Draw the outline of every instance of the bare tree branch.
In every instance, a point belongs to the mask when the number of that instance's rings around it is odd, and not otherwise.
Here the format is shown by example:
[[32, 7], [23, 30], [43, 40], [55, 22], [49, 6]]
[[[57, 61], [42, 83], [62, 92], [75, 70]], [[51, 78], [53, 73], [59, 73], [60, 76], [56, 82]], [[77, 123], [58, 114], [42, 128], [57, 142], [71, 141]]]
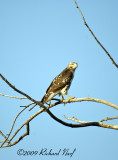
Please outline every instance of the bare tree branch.
[[29, 135], [29, 123], [27, 123], [26, 126], [26, 133], [24, 133], [24, 134], [19, 137], [21, 138], [19, 138], [14, 142], [11, 144], [10, 143], [10, 147], [16, 144], [22, 140], [25, 136]]
[[71, 117], [73, 118], [66, 117], [64, 114], [63, 117], [69, 120], [71, 120], [78, 123], [90, 123], [92, 121], [81, 121], [74, 116]]
[[[50, 112], [49, 108], [51, 108], [59, 104], [66, 103], [76, 102], [79, 101], [77, 102], [82, 101], [88, 101], [88, 98], [82, 98], [78, 99], [74, 99], [64, 100], [61, 102], [61, 100], [52, 104], [53, 105], [49, 105], [46, 110], [44, 109], [41, 110], [37, 112], [32, 116], [24, 123], [19, 128], [14, 134], [9, 141], [10, 143], [11, 141], [23, 127], [24, 126], [26, 125], [33, 119], [38, 115], [45, 111], [55, 120], [60, 123], [66, 126], [74, 128], [82, 127], [93, 126], [97, 126], [106, 128], [117, 129], [117, 125], [112, 125], [104, 123], [105, 124], [98, 122], [86, 122], [80, 121], [74, 118], [74, 121], [81, 123], [82, 124], [77, 125], [79, 124], [70, 124], [63, 121], [59, 119], [55, 116], [53, 116], [55, 115], [51, 113], [53, 112]], [[2, 147], [6, 147], [11, 146], [17, 143], [18, 143], [21, 138], [19, 138], [19, 139], [9, 145], [5, 146], [3, 146], [4, 142], [1, 146]], [[105, 103], [103, 103], [103, 104], [107, 103], [105, 104], [109, 104], [110, 103], [105, 101]], [[93, 101], [93, 99], [89, 97], [89, 100]], [[96, 102], [98, 102], [99, 99], [98, 98]], [[12, 128], [11, 130], [13, 129], [13, 125], [12, 124]], [[102, 103], [102, 102], [103, 101], [99, 102]], [[24, 107], [23, 111], [25, 109]], [[16, 115], [19, 116], [19, 115], [20, 114]], [[72, 118], [71, 120], [73, 120]], [[15, 119], [16, 121], [16, 118]]]
[[[37, 116], [44, 111], [45, 111], [45, 109], [41, 109], [43, 110], [40, 110], [37, 112], [32, 116], [25, 122], [20, 126], [10, 139], [9, 141], [10, 143], [17, 134], [25, 125], [29, 124], [29, 122], [35, 118]], [[3, 143], [0, 147], [1, 148], [2, 147], [9, 147], [19, 142], [24, 136], [23, 135], [14, 142], [9, 145], [7, 145], [5, 146]], [[25, 132], [25, 137], [27, 135]], [[21, 139], [21, 137], [22, 137], [22, 138]]]
[[16, 144], [22, 140], [25, 136], [29, 135], [29, 123], [27, 123], [26, 126], [26, 133], [25, 133], [18, 138], [17, 140], [12, 143], [7, 143], [9, 144], [5, 146], [4, 144], [4, 146], [0, 146], [0, 148], [3, 147], [10, 147]]
[[[118, 129], [118, 127], [117, 125], [113, 125], [100, 122], [83, 122], [78, 120], [80, 124], [73, 124], [67, 123], [63, 121], [58, 118], [53, 114], [52, 113], [49, 109], [57, 105], [61, 104], [65, 104], [75, 102], [89, 101], [96, 102], [108, 105], [109, 106], [113, 107], [113, 108], [118, 110], [118, 106], [115, 105], [109, 102], [103, 100], [87, 97], [89, 98], [77, 98], [65, 100], [53, 99], [58, 101], [50, 105], [47, 106], [49, 107], [45, 107], [40, 101], [37, 101], [35, 100], [25, 93], [24, 93], [16, 88], [9, 82], [0, 74], [0, 77], [13, 89], [17, 92], [23, 95], [33, 102], [23, 108], [24, 109], [20, 111], [14, 120], [14, 121], [11, 128], [9, 133], [7, 137], [3, 135], [3, 136], [5, 139], [1, 145], [0, 147], [9, 147], [14, 145], [18, 143], [21, 139], [27, 135], [29, 135], [29, 125], [30, 121], [34, 119], [37, 116], [43, 112], [47, 112], [53, 119], [62, 124], [69, 127], [76, 128], [80, 127], [95, 126], [103, 127], [105, 128]], [[29, 110], [33, 109], [33, 107], [37, 105], [43, 108], [37, 112], [32, 116], [18, 128], [16, 132], [13, 134], [11, 138], [9, 138], [13, 129], [14, 125], [16, 121], [16, 120], [21, 113], [28, 107], [33, 104], [35, 105]], [[22, 136], [12, 143], [11, 142], [17, 134], [25, 125], [27, 130]], [[74, 119], [70, 119], [72, 120], [77, 122], [77, 120], [74, 116]], [[6, 143], [8, 143], [7, 145], [3, 145]], [[67, 118], [69, 119], [71, 118]]]
[[118, 106], [107, 101], [99, 99], [89, 97], [87, 98], [77, 98], [66, 100], [61, 101], [64, 103], [78, 102], [87, 101], [89, 101], [96, 102], [104, 104], [114, 108], [114, 109], [118, 110]]
[[[81, 124], [76, 124], [76, 129], [78, 125], [78, 129], [80, 127], [95, 126], [106, 128], [118, 130], [118, 125], [114, 125], [100, 122], [87, 122], [83, 121], [85, 122], [79, 120], [76, 118], [77, 119], [73, 118], [69, 118], [65, 116], [62, 116], [65, 118], [69, 120], [71, 120], [75, 122], [79, 123]], [[72, 125], [73, 124], [68, 125], [71, 127]]]
[[107, 121], [107, 120], [111, 120], [118, 119], [118, 115], [117, 117], [108, 117], [104, 119], [100, 120], [100, 122]]
[[[58, 101], [46, 107], [40, 102], [42, 101], [37, 101], [25, 93], [21, 91], [18, 89], [13, 85], [1, 74], [0, 75], [0, 76], [5, 83], [15, 91], [26, 97], [18, 97], [6, 95], [0, 93], [1, 96], [13, 98], [20, 99], [28, 99], [33, 102], [29, 104], [22, 109], [17, 115], [14, 120], [8, 135], [6, 137], [0, 130], [0, 133], [3, 137], [5, 139], [4, 141], [0, 141], [2, 143], [0, 147], [9, 147], [14, 145], [18, 143], [22, 139], [26, 136], [29, 135], [29, 123], [36, 117], [40, 114], [44, 112], [48, 113], [49, 116], [59, 123], [68, 127], [75, 128], [91, 126], [94, 126], [106, 128], [118, 130], [118, 125], [103, 123], [103, 121], [114, 119], [118, 119], [118, 117], [108, 117], [104, 119], [103, 119], [99, 122], [81, 121], [75, 117], [74, 116], [71, 118], [64, 116], [62, 116], [68, 120], [71, 120], [79, 124], [74, 124], [65, 122], [55, 116], [50, 110], [50, 108], [60, 104], [66, 104], [74, 102], [79, 102], [88, 101], [100, 103], [104, 104], [118, 110], [118, 106], [107, 101], [99, 99], [89, 97], [87, 98], [77, 98], [65, 100], [62, 100], [54, 98], [52, 99]], [[15, 132], [11, 137], [11, 134], [12, 132], [17, 119], [25, 110], [27, 108], [32, 105], [33, 104], [34, 104], [29, 110], [29, 111], [32, 110], [37, 104], [40, 108], [41, 107], [43, 108], [37, 112], [24, 122]], [[94, 38], [101, 47], [105, 52], [108, 56], [114, 65], [118, 68], [118, 66], [108, 52], [98, 40], [86, 22], [84, 17], [82, 13], [75, 0], [74, 0], [75, 4], [81, 15], [85, 25], [88, 29]], [[18, 139], [13, 142], [11, 142], [17, 134], [25, 125], [26, 127], [26, 132], [19, 137]]]
[[80, 10], [79, 6], [78, 6], [76, 1], [74, 0], [75, 4], [81, 15], [85, 25], [92, 35], [97, 42], [100, 46], [105, 52], [108, 56], [114, 65], [118, 68], [118, 65], [111, 56], [108, 52], [100, 42], [90, 28], [86, 22], [81, 10]]
[[[14, 126], [17, 119], [24, 110], [34, 103], [35, 102], [33, 102], [29, 104], [18, 113], [14, 120], [11, 128], [9, 133], [7, 137], [2, 136], [6, 139], [5, 140], [1, 145], [0, 147], [1, 147], [8, 141], [10, 143], [10, 139], [9, 141], [8, 139], [10, 136]], [[10, 145], [11, 145], [12, 144], [10, 144]]]
[[36, 104], [32, 106], [29, 110], [30, 111], [38, 104]]
[[[0, 133], [6, 140], [7, 138], [2, 132], [1, 130]], [[0, 141], [0, 143], [4, 142], [5, 141]], [[6, 141], [9, 142], [9, 140]]]
[[27, 99], [27, 97], [19, 97], [11, 96], [0, 93], [1, 96], [12, 98], [19, 99]]
[[28, 99], [35, 103], [41, 107], [46, 109], [44, 105], [39, 101], [37, 101], [35, 100], [25, 93], [19, 90], [6, 79], [5, 78], [1, 73], [0, 76], [2, 79], [2, 80], [6, 82], [9, 86], [10, 87], [17, 92], [25, 96], [26, 98], [27, 96], [27, 100]]

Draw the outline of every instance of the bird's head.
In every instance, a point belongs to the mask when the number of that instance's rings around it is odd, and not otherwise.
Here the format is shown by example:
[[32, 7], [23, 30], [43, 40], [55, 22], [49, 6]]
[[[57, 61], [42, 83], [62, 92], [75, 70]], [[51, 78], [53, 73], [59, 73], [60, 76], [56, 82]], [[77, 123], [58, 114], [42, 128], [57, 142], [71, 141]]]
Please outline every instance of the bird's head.
[[74, 62], [70, 62], [67, 67], [68, 68], [74, 70], [78, 67], [78, 64]]

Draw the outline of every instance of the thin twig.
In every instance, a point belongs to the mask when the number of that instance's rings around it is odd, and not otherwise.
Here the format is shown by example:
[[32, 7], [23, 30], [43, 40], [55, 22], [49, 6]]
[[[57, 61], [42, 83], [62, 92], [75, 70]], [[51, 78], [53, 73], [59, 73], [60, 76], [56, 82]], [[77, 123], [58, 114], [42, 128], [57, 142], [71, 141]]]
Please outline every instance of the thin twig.
[[74, 122], [81, 123], [90, 123], [92, 121], [88, 121], [84, 122], [86, 121], [81, 121], [75, 117], [73, 115], [72, 118], [66, 117], [64, 114], [63, 117], [69, 120], [73, 120]]
[[32, 106], [29, 110], [30, 111], [38, 104], [36, 104]]
[[101, 47], [105, 52], [108, 56], [114, 65], [118, 68], [118, 64], [116, 64], [116, 63], [109, 53], [108, 52], [100, 42], [90, 28], [86, 22], [81, 10], [80, 10], [79, 6], [78, 6], [76, 1], [74, 0], [75, 4], [81, 15], [85, 25], [88, 29], [94, 38]]
[[99, 121], [101, 122], [105, 121], [110, 120], [118, 119], [118, 115], [117, 117], [108, 117], [101, 120]]
[[[8, 139], [10, 136], [16, 121], [20, 114], [27, 108], [31, 105], [33, 104], [33, 102], [29, 104], [18, 113], [13, 122], [12, 126], [8, 135], [5, 139], [5, 141], [1, 144], [0, 148], [1, 147], [6, 143], [4, 142], [8, 141]], [[10, 144], [10, 139], [9, 142]]]
[[2, 80], [6, 82], [9, 86], [10, 87], [17, 92], [23, 95], [33, 102], [40, 106], [41, 107], [46, 109], [44, 105], [39, 101], [37, 101], [30, 97], [30, 96], [23, 92], [18, 89], [13, 85], [6, 79], [5, 78], [1, 73], [0, 76], [2, 79]]
[[[37, 112], [32, 116], [26, 122], [22, 124], [21, 127], [19, 127], [19, 129], [17, 129], [17, 130], [11, 138], [9, 141], [11, 142], [15, 136], [17, 135], [17, 133], [27, 124], [33, 119], [41, 113], [42, 113], [45, 109], [43, 109]], [[15, 144], [19, 142], [20, 139], [17, 140], [14, 142]], [[7, 147], [7, 146], [2, 146], [2, 147]], [[9, 146], [8, 147], [9, 147]]]
[[0, 94], [2, 96], [11, 98], [20, 99], [27, 99], [27, 97], [17, 97], [13, 96], [5, 95], [1, 93]]
[[26, 126], [26, 132], [22, 135], [14, 142], [9, 144], [10, 145], [2, 146], [5, 147], [10, 147], [16, 144], [22, 140], [25, 136], [29, 135], [29, 123], [27, 123]]
[[[7, 142], [9, 142], [9, 141], [6, 136], [1, 132], [3, 131], [0, 131], [0, 133], [6, 140], [7, 138]], [[0, 143], [4, 142], [5, 141], [0, 141]]]
[[[25, 122], [21, 125], [21, 128], [20, 126], [18, 130], [17, 128], [17, 130], [13, 135], [9, 141], [10, 143], [17, 134], [26, 124], [30, 123], [30, 121], [34, 119], [34, 118], [46, 110], [44, 109], [42, 109], [37, 112], [32, 116]], [[19, 142], [20, 138], [18, 139], [14, 142], [9, 145], [4, 145], [0, 146], [1, 147], [9, 147], [13, 145], [14, 145]], [[47, 109], [50, 108], [51, 108], [61, 103], [59, 102], [55, 102], [57, 103], [53, 103], [53, 104], [48, 106]]]

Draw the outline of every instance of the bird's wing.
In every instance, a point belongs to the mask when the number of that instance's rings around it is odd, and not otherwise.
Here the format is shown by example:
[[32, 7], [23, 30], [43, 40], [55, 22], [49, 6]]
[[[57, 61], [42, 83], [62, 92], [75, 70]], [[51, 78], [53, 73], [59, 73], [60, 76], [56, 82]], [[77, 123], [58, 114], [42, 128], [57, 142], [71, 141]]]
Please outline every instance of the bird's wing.
[[67, 85], [71, 85], [70, 84], [73, 78], [73, 72], [71, 71], [67, 68], [63, 70], [52, 82], [48, 88], [46, 92], [47, 93], [52, 92], [56, 92], [62, 89]]

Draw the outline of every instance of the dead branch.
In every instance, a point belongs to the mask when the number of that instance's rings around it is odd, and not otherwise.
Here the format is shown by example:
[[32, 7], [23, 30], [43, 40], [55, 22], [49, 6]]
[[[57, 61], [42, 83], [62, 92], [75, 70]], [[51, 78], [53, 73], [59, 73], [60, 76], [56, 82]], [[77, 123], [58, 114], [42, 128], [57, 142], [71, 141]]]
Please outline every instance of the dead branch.
[[12, 98], [19, 99], [27, 99], [27, 97], [19, 97], [11, 96], [0, 93], [1, 96]]
[[22, 135], [14, 142], [9, 145], [3, 147], [10, 147], [16, 144], [22, 140], [25, 136], [29, 135], [29, 123], [27, 123], [26, 126], [26, 133], [25, 133]]
[[[5, 139], [7, 139], [6, 141], [9, 142], [9, 141], [7, 138], [2, 132], [1, 130], [0, 133]], [[0, 141], [0, 143], [3, 143], [4, 141]]]
[[38, 104], [36, 104], [32, 106], [29, 110], [30, 111]]
[[78, 123], [90, 123], [92, 121], [81, 121], [74, 116], [71, 117], [73, 118], [66, 117], [65, 115], [61, 116], [69, 120], [71, 120]]
[[[33, 102], [23, 108], [18, 114], [15, 118], [9, 133], [7, 137], [1, 132], [1, 134], [5, 139], [1, 145], [0, 147], [8, 147], [12, 146], [16, 144], [23, 138], [27, 135], [29, 135], [29, 125], [30, 121], [34, 119], [37, 116], [43, 112], [45, 112], [49, 114], [49, 116], [58, 122], [66, 126], [74, 128], [82, 127], [93, 126], [97, 126], [105, 128], [118, 129], [118, 127], [117, 125], [113, 125], [100, 122], [85, 122], [79, 121], [79, 124], [73, 124], [67, 123], [61, 120], [54, 115], [49, 109], [57, 105], [61, 104], [65, 104], [75, 102], [90, 101], [104, 104], [114, 108], [118, 110], [118, 106], [115, 105], [111, 103], [104, 100], [97, 99], [88, 97], [89, 98], [77, 98], [65, 100], [53, 99], [58, 101], [46, 107], [39, 101], [34, 100], [34, 99], [25, 93], [19, 90], [9, 82], [0, 74], [0, 77], [13, 89], [17, 92], [23, 95]], [[34, 106], [38, 105], [38, 106], [43, 108], [37, 112], [32, 116], [18, 128], [16, 132], [13, 134], [11, 138], [10, 137], [12, 131], [15, 123], [17, 119], [25, 109], [31, 105], [33, 104], [35, 105], [29, 110], [31, 110]], [[17, 140], [12, 143], [11, 142], [17, 134], [25, 125], [26, 127], [26, 133], [25, 133], [18, 138]], [[75, 121], [77, 122], [77, 120], [75, 117], [74, 120]], [[7, 145], [3, 145], [6, 143], [8, 143]], [[72, 118], [71, 120], [73, 120]]]
[[[35, 102], [33, 102], [29, 104], [18, 113], [14, 120], [11, 128], [9, 133], [7, 137], [2, 135], [5, 139], [3, 143], [2, 143], [0, 147], [2, 147], [7, 141], [10, 145], [11, 147], [12, 143], [11, 145], [10, 140], [8, 140], [10, 136], [14, 126], [17, 119], [20, 115], [22, 113], [23, 113], [24, 110], [34, 103]], [[2, 134], [3, 134], [3, 133], [2, 132]]]
[[9, 86], [10, 87], [17, 92], [25, 96], [26, 98], [27, 96], [27, 100], [28, 99], [35, 103], [41, 107], [46, 109], [44, 105], [39, 101], [37, 101], [35, 100], [25, 93], [19, 90], [6, 79], [5, 78], [1, 73], [0, 76], [4, 82], [6, 82]]
[[[17, 140], [12, 143], [11, 144], [8, 140], [8, 145], [2, 145], [4, 144], [4, 140], [3, 142], [1, 146], [0, 145], [0, 149], [2, 147], [10, 147], [16, 144], [22, 140], [25, 136], [29, 135], [29, 123], [27, 123], [26, 126], [26, 133], [25, 133], [18, 138]], [[6, 142], [7, 142], [7, 141], [6, 140]]]
[[[100, 127], [113, 129], [118, 130], [118, 125], [114, 125], [105, 123], [102, 122], [106, 120], [117, 119], [118, 117], [114, 117], [110, 118], [108, 117], [104, 119], [103, 119], [99, 122], [87, 122], [78, 120], [76, 117], [69, 118], [65, 116], [62, 116], [65, 118], [69, 120], [71, 120], [80, 124], [74, 124], [65, 122], [55, 116], [50, 110], [53, 107], [60, 104], [66, 104], [74, 102], [92, 101], [93, 102], [101, 103], [114, 108], [114, 109], [118, 110], [118, 106], [104, 100], [92, 98], [91, 97], [85, 98], [76, 98], [67, 100], [53, 99], [57, 101], [57, 102], [47, 106], [47, 107], [39, 101], [37, 101], [25, 93], [21, 91], [18, 89], [13, 85], [1, 74], [0, 75], [0, 76], [5, 83], [15, 91], [24, 96], [26, 97], [18, 97], [5, 95], [1, 93], [0, 94], [1, 96], [13, 98], [20, 99], [29, 99], [32, 103], [29, 104], [22, 109], [17, 115], [14, 120], [9, 133], [6, 137], [0, 130], [0, 133], [3, 137], [5, 139], [4, 141], [0, 141], [2, 143], [0, 147], [9, 147], [14, 145], [18, 143], [22, 139], [26, 136], [29, 135], [29, 123], [36, 117], [40, 114], [44, 112], [48, 113], [49, 116], [61, 124], [73, 128], [85, 127], [90, 126], [95, 126]], [[11, 135], [13, 128], [15, 124], [17, 119], [24, 111], [27, 108], [33, 104], [35, 105], [31, 108], [29, 109], [32, 110], [37, 104], [40, 108], [41, 107], [43, 108], [37, 112], [33, 115], [20, 126], [15, 132], [12, 136]], [[82, 13], [75, 0], [74, 0], [75, 4], [81, 15], [85, 25], [88, 29], [94, 38], [101, 47], [105, 52], [108, 56], [114, 65], [118, 68], [118, 66], [108, 52], [98, 40], [86, 22], [84, 17]], [[17, 139], [16, 141], [12, 142], [11, 142], [17, 134], [25, 125], [26, 127], [26, 132]], [[9, 137], [11, 136], [11, 138]]]
[[[77, 119], [73, 118], [69, 118], [65, 116], [62, 116], [65, 118], [69, 120], [71, 120], [75, 122], [80, 123], [75, 125], [76, 127], [76, 128], [83, 127], [92, 126], [96, 126], [106, 128], [118, 130], [118, 125], [109, 124], [100, 122], [90, 122], [80, 121], [80, 120], [76, 118]], [[69, 124], [70, 128], [73, 124]], [[77, 127], [77, 126], [78, 126], [79, 127]]]
[[100, 103], [107, 105], [114, 108], [114, 109], [118, 110], [118, 106], [107, 101], [99, 99], [89, 97], [85, 98], [77, 98], [66, 100], [61, 101], [66, 104], [67, 103], [76, 102], [89, 101]]
[[101, 122], [111, 120], [118, 119], [118, 115], [117, 117], [108, 117], [101, 120], [99, 121]]
[[24, 136], [25, 134], [25, 136], [28, 135], [30, 135], [26, 133], [30, 133], [29, 132], [27, 128], [27, 132], [24, 134], [22, 136], [12, 143], [11, 142], [13, 139], [22, 128], [26, 125], [26, 127], [28, 123], [29, 125], [29, 122], [35, 118], [37, 116], [44, 111], [46, 110], [44, 109], [41, 110], [37, 112], [32, 116], [17, 129], [17, 130], [9, 140], [9, 142], [12, 144], [4, 145], [4, 142], [0, 147], [0, 148], [3, 147], [9, 147], [14, 145], [18, 143]]
[[81, 10], [77, 4], [78, 3], [74, 0], [76, 7], [79, 11], [82, 17], [83, 21], [85, 25], [92, 35], [97, 42], [100, 46], [105, 52], [115, 66], [118, 68], [118, 64], [116, 64], [116, 63], [109, 53], [108, 52], [100, 42], [90, 28], [86, 22]]
[[[104, 123], [96, 122], [88, 122], [78, 121], [81, 122], [81, 124], [73, 124], [67, 123], [59, 119], [53, 114], [52, 113], [49, 109], [55, 106], [66, 102], [67, 103], [71, 103], [71, 101], [74, 102], [74, 99], [70, 99], [72, 100], [64, 100], [64, 102], [59, 101], [52, 104], [53, 105], [48, 106], [46, 110], [44, 109], [42, 109], [37, 112], [32, 116], [24, 123], [19, 128], [13, 135], [9, 140], [9, 144], [8, 145], [4, 145], [5, 142], [7, 142], [7, 140], [9, 137], [13, 128], [15, 122], [17, 118], [24, 109], [25, 111], [25, 108], [19, 113], [15, 119], [9, 134], [8, 135], [7, 139], [4, 142], [0, 147], [9, 147], [14, 145], [18, 143], [24, 136], [25, 134], [25, 136], [29, 134], [26, 134], [30, 132], [27, 132], [24, 134], [14, 142], [12, 144], [11, 142], [13, 139], [17, 134], [26, 124], [26, 127], [28, 123], [29, 124], [31, 120], [32, 120], [37, 116], [43, 112], [45, 112], [46, 111], [53, 119], [62, 124], [69, 127], [76, 128], [82, 127], [93, 126], [97, 126], [106, 128], [117, 129], [117, 125], [112, 125]], [[85, 100], [87, 101], [89, 99], [87, 98], [84, 99]], [[82, 100], [83, 102], [83, 99], [81, 99], [80, 98], [80, 102]], [[76, 120], [74, 119], [74, 121], [79, 122]], [[78, 100], [77, 98], [78, 102], [79, 102], [79, 98]], [[76, 103], [76, 100], [75, 101]]]

